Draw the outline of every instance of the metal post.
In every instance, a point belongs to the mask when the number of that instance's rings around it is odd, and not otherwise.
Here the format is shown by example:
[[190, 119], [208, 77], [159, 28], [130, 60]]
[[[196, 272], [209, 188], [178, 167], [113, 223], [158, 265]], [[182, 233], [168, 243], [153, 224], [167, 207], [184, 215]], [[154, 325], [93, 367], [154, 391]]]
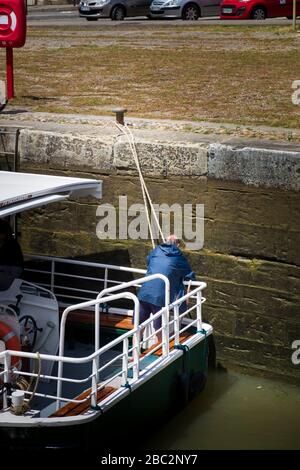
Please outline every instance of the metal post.
[[13, 48], [7, 46], [6, 51], [6, 66], [7, 86], [7, 99], [9, 100], [14, 98], [14, 87], [13, 66]]
[[170, 283], [168, 279], [165, 282], [165, 307], [162, 314], [162, 346], [163, 356], [168, 356], [169, 354], [169, 315], [170, 293]]
[[296, 32], [296, 0], [293, 0], [293, 28]]
[[175, 345], [177, 345], [180, 343], [179, 338], [180, 323], [179, 316], [179, 307], [180, 306], [176, 305], [174, 307], [174, 332], [175, 336], [174, 341], [175, 341]]
[[106, 289], [108, 284], [108, 268], [105, 268], [104, 283], [104, 289]]
[[111, 110], [116, 114], [116, 120], [118, 124], [123, 125], [124, 125], [124, 113], [128, 110], [124, 108], [115, 108]]
[[201, 331], [202, 329], [202, 294], [201, 290], [197, 292], [197, 300], [196, 298], [197, 305], [196, 309], [197, 313], [197, 331]]
[[128, 338], [125, 338], [123, 341], [123, 349], [122, 368], [122, 372], [123, 384], [121, 385], [126, 385], [126, 384], [128, 380], [128, 351], [129, 347]]
[[[6, 353], [4, 359], [4, 382], [7, 383], [9, 382], [9, 371], [11, 364], [11, 357], [9, 353]], [[3, 389], [3, 409], [7, 408], [8, 404], [7, 399], [7, 390], [5, 387], [5, 392]]]
[[91, 406], [95, 408], [97, 405], [97, 397], [98, 377], [98, 367], [97, 358], [94, 358], [92, 362], [92, 387], [91, 402]]
[[139, 378], [139, 372], [140, 350], [140, 329], [138, 328], [139, 322], [139, 301], [136, 297], [134, 300], [134, 327], [136, 331], [133, 336], [132, 347], [133, 345], [133, 379], [136, 380]]

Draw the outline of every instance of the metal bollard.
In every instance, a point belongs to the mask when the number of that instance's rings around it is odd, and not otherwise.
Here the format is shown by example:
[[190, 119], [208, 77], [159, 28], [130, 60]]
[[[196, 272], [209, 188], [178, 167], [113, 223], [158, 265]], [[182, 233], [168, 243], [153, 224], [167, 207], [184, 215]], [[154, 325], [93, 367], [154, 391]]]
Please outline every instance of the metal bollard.
[[127, 109], [123, 108], [115, 108], [111, 110], [116, 114], [116, 122], [121, 125], [124, 126], [124, 115], [127, 111]]

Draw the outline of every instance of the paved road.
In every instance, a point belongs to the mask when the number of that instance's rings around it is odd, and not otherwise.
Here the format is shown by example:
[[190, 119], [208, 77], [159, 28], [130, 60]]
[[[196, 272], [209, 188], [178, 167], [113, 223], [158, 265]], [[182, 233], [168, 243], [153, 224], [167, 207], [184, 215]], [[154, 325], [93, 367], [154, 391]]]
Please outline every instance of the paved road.
[[[57, 25], [62, 26], [78, 26], [82, 25], [86, 27], [94, 27], [98, 24], [110, 26], [117, 26], [124, 22], [113, 22], [109, 19], [101, 19], [96, 22], [89, 22], [84, 18], [79, 18], [77, 8], [69, 5], [54, 7], [29, 7], [28, 24], [34, 26], [53, 26]], [[197, 22], [206, 25], [223, 24], [230, 25], [234, 25], [238, 26], [239, 24], [246, 25], [287, 25], [292, 22], [284, 18], [268, 19], [264, 21], [243, 20], [237, 21], [221, 20], [216, 17], [212, 17], [210, 18], [200, 18]], [[137, 18], [131, 18], [125, 19], [125, 24], [147, 24], [164, 25], [172, 23], [173, 24], [180, 24], [188, 27], [196, 24], [193, 22], [184, 22], [181, 20], [158, 20], [152, 21], [142, 17]]]

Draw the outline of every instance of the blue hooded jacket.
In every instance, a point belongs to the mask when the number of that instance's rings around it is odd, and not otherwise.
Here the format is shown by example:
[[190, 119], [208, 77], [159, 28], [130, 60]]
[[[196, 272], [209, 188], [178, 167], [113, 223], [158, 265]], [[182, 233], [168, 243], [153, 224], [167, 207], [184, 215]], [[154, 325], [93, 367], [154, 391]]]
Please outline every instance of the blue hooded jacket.
[[[167, 244], [163, 243], [151, 251], [147, 258], [147, 275], [158, 274], [158, 273], [167, 276], [170, 282], [170, 303], [174, 302], [179, 295], [183, 295], [184, 289], [183, 280], [194, 280], [195, 276], [187, 260], [177, 246], [173, 244]], [[141, 287], [138, 296], [139, 300], [147, 302], [161, 307], [165, 305], [165, 283], [160, 279], [155, 279], [145, 283]]]

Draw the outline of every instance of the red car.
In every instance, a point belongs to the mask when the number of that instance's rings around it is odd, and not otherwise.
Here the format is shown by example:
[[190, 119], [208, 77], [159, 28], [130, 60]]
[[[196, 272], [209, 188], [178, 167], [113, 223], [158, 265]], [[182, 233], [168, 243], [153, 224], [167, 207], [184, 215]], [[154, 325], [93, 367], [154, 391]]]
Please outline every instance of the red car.
[[[221, 12], [220, 19], [251, 19], [262, 20], [266, 18], [279, 17], [283, 17], [292, 18], [293, 0], [221, 0]], [[297, 16], [300, 15], [300, 0], [297, 0]]]

